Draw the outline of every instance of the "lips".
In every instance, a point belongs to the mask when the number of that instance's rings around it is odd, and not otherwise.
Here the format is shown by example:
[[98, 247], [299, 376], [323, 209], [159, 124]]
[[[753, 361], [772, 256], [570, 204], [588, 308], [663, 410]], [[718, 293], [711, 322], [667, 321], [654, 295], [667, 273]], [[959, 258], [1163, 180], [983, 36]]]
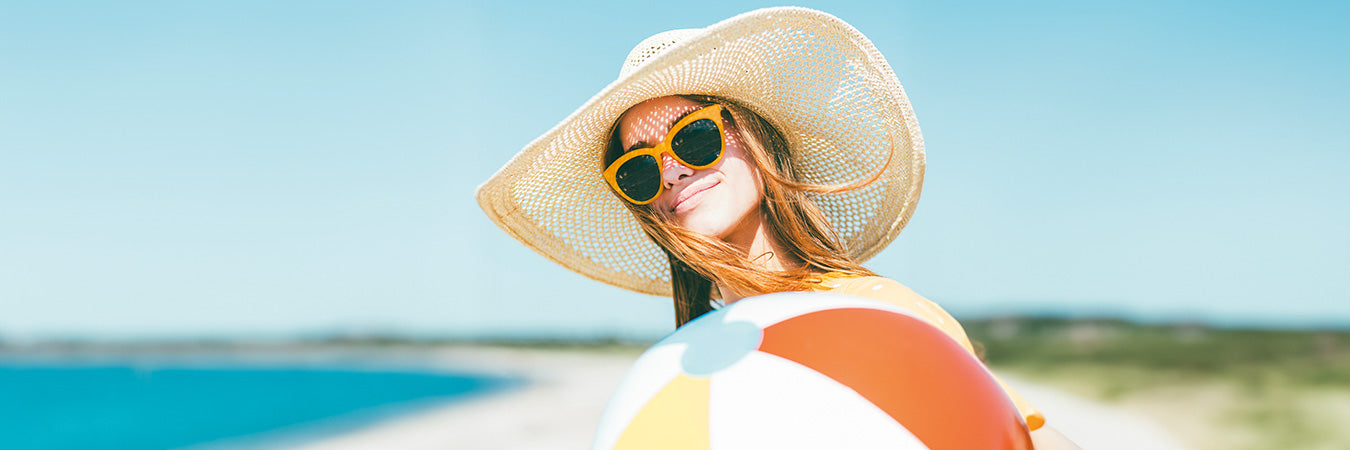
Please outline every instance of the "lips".
[[690, 185], [680, 192], [672, 203], [670, 208], [670, 212], [677, 213], [683, 212], [697, 205], [702, 197], [700, 194], [719, 184], [721, 180], [713, 179], [708, 179], [706, 182]]

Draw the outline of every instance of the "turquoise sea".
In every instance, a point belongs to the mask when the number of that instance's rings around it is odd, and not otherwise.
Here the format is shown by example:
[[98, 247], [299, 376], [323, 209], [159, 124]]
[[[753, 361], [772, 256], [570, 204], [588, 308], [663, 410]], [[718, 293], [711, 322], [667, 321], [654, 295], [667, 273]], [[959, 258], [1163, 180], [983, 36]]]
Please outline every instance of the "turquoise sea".
[[161, 449], [191, 446], [237, 448], [275, 448], [314, 439], [394, 415], [519, 385], [520, 380], [412, 369], [376, 370], [360, 367], [259, 365], [255, 364], [91, 361], [0, 361], [0, 449]]

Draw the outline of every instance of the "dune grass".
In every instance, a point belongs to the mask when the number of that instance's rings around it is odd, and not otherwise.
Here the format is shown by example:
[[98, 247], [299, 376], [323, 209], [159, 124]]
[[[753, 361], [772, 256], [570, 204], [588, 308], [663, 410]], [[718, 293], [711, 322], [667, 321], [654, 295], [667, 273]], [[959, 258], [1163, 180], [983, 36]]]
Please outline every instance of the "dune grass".
[[1297, 331], [1211, 328], [1195, 325], [1143, 325], [1114, 320], [1005, 319], [962, 321], [986, 361], [997, 370], [1041, 382], [1148, 415], [1196, 449], [1325, 449], [1350, 447], [1350, 343], [1350, 332], [1333, 330]]

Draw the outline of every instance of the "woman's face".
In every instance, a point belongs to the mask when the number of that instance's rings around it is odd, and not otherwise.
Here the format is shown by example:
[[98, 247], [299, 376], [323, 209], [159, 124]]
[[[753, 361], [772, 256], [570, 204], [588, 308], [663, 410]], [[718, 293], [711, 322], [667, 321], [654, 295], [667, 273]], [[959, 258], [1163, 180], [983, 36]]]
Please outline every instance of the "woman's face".
[[[752, 214], [758, 214], [758, 207], [763, 195], [760, 176], [755, 166], [746, 157], [737, 133], [729, 121], [724, 121], [725, 153], [720, 161], [712, 166], [697, 170], [685, 166], [667, 154], [662, 157], [662, 180], [665, 189], [648, 207], [671, 222], [700, 234], [725, 240], [743, 228], [752, 225]], [[684, 115], [700, 109], [705, 105], [680, 97], [671, 96], [651, 99], [630, 108], [622, 117], [619, 124], [620, 140], [625, 150], [637, 143], [645, 142], [649, 148], [663, 141], [672, 126]]]

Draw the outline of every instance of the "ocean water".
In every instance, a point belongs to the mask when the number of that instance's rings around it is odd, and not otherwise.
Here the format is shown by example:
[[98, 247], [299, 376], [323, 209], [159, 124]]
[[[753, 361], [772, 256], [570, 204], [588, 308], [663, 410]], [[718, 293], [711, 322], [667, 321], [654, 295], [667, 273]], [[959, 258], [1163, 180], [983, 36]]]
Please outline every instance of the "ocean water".
[[221, 364], [197, 364], [109, 362], [26, 362], [0, 361], [0, 449], [159, 449], [198, 446], [221, 448], [276, 448], [316, 438], [398, 414], [520, 385], [520, 380], [413, 370], [368, 370], [363, 368], [252, 366]]

